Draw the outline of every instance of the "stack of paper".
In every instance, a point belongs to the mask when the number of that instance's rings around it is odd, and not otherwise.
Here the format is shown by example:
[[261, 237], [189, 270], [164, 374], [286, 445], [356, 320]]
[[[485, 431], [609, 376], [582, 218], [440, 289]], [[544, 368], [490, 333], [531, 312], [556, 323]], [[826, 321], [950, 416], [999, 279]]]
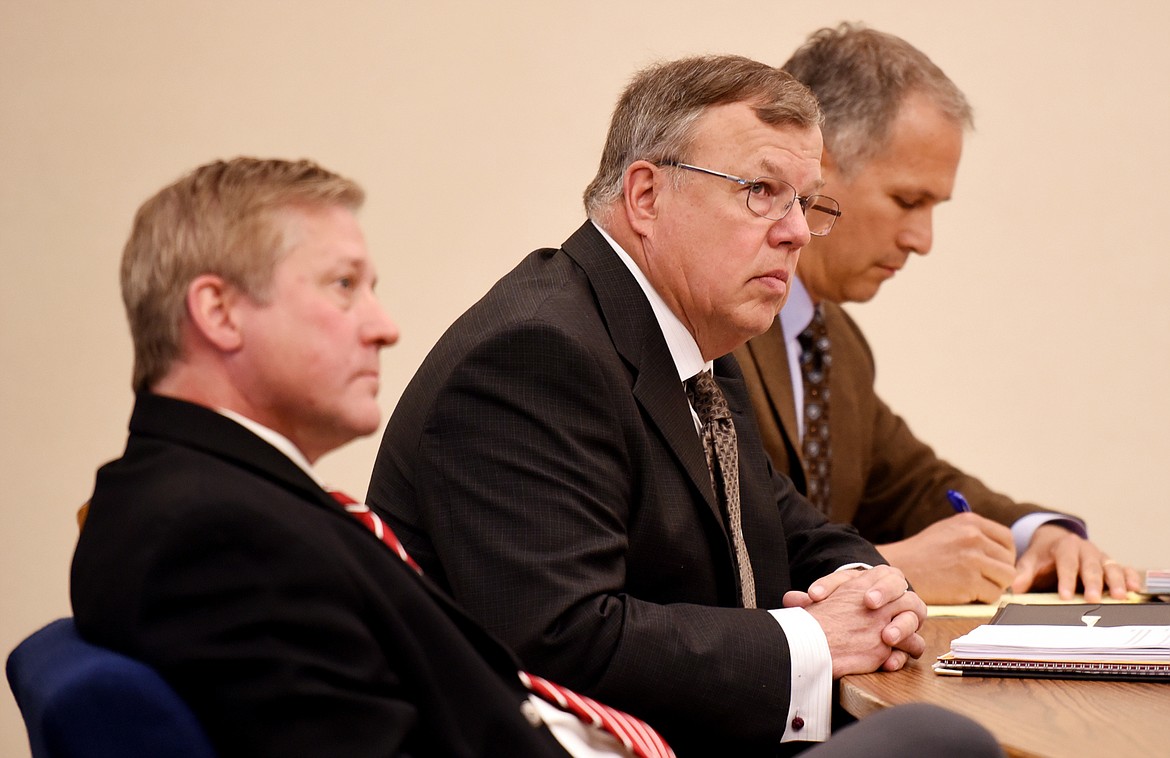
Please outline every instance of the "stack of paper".
[[1170, 627], [1156, 626], [1087, 627], [1057, 626], [1006, 626], [982, 625], [951, 642], [951, 651], [956, 657], [975, 658], [986, 660], [1059, 661], [1066, 662], [1091, 661], [1152, 661], [1170, 663]]
[[1148, 594], [1157, 595], [1170, 594], [1170, 569], [1150, 569], [1146, 571], [1145, 584], [1143, 591]]
[[943, 675], [1124, 679], [1170, 682], [1170, 604], [1155, 603], [1145, 605], [1004, 606], [993, 620], [952, 641], [950, 651], [938, 658], [933, 670]]

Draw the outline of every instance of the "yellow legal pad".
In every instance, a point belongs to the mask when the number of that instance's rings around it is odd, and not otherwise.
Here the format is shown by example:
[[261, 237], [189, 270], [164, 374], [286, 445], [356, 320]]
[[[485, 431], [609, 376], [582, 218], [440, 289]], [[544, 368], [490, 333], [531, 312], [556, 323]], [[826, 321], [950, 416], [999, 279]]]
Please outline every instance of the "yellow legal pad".
[[[1082, 594], [1076, 594], [1068, 600], [1061, 599], [1057, 593], [1028, 593], [1016, 594], [1008, 592], [1003, 594], [995, 604], [978, 603], [962, 605], [928, 605], [928, 617], [939, 617], [990, 618], [1003, 606], [1009, 603], [1044, 605], [1086, 603]], [[1125, 599], [1115, 599], [1105, 594], [1100, 602], [1106, 604], [1148, 602], [1150, 598], [1146, 595], [1130, 592]]]

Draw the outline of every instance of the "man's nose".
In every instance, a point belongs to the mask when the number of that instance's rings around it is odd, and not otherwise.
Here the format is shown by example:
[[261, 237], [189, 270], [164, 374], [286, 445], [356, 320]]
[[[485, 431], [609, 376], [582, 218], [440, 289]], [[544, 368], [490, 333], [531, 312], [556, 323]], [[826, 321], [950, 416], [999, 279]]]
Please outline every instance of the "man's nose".
[[391, 346], [397, 342], [400, 335], [399, 328], [373, 294], [370, 293], [369, 310], [365, 323], [364, 336], [367, 342], [375, 343], [382, 347]]
[[933, 242], [932, 214], [928, 209], [909, 217], [899, 233], [897, 243], [900, 249], [906, 252], [925, 255], [930, 252]]
[[794, 202], [793, 206], [784, 217], [772, 223], [769, 229], [768, 242], [773, 247], [778, 247], [784, 243], [796, 248], [802, 248], [810, 242], [812, 236], [803, 211], [798, 203]]

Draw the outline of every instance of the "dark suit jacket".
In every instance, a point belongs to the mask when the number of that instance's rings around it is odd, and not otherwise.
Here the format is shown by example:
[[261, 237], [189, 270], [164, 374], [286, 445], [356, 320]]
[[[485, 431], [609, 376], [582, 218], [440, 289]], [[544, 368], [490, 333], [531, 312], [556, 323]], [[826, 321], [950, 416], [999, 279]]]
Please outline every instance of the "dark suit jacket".
[[[649, 304], [634, 278], [592, 224], [586, 223], [562, 247], [533, 252], [451, 327], [433, 349], [402, 396], [385, 432], [368, 494], [426, 570], [446, 582], [461, 605], [509, 643], [532, 669], [645, 718], [662, 731], [680, 754], [744, 754], [761, 748], [773, 754], [785, 726], [790, 691], [788, 647], [779, 625], [764, 611], [739, 608], [737, 570], [683, 387]], [[853, 561], [881, 562], [880, 556], [850, 528], [830, 525], [781, 477], [774, 476], [757, 433], [739, 371], [730, 357], [716, 361], [715, 370], [733, 413], [739, 439], [744, 530], [761, 608], [780, 608], [782, 595]]]
[[[854, 524], [865, 538], [879, 544], [900, 540], [953, 513], [946, 497], [947, 488], [961, 491], [977, 513], [1009, 526], [1020, 516], [1043, 509], [1036, 505], [1016, 503], [936, 456], [930, 447], [916, 438], [904, 421], [875, 394], [875, 359], [857, 324], [837, 304], [822, 304], [832, 349], [830, 433], [833, 459], [830, 477], [830, 510], [833, 521]], [[803, 492], [805, 480], [787, 352], [779, 318], [768, 331], [734, 351], [743, 372], [765, 446], [777, 468], [791, 476]]]
[[124, 456], [99, 470], [89, 516], [77, 546], [72, 572], [72, 599], [77, 626], [86, 639], [136, 657], [156, 667], [193, 707], [223, 756], [387, 756], [391, 755], [562, 756], [566, 754], [545, 727], [532, 727], [520, 710], [526, 698], [514, 658], [344, 510], [287, 457], [243, 427], [207, 408], [153, 395], [139, 395]]

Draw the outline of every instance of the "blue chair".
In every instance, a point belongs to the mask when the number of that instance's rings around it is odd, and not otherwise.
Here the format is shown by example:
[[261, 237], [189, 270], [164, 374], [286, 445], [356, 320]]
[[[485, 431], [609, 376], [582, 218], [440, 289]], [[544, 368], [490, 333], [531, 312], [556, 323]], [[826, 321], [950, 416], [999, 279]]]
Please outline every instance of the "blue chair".
[[52, 622], [28, 637], [12, 652], [7, 661], [7, 676], [25, 721], [34, 758], [125, 758], [129, 756], [165, 756], [179, 758], [215, 758], [206, 734], [187, 705], [154, 669], [139, 661], [81, 640], [71, 617]]

